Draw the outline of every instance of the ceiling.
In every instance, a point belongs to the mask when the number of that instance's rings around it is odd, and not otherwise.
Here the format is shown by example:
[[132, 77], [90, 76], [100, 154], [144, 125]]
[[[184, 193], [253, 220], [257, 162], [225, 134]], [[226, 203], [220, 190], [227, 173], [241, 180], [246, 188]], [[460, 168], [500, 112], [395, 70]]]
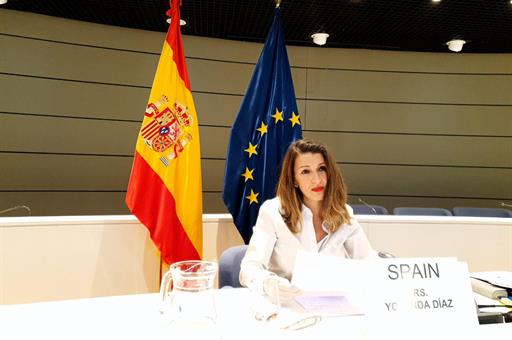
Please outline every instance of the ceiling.
[[[447, 52], [446, 41], [456, 38], [467, 40], [462, 53], [512, 53], [512, 0], [445, 0], [435, 3], [430, 0], [282, 0], [281, 7], [287, 45], [314, 46], [310, 37], [313, 33], [322, 31], [331, 34], [325, 47], [359, 48], [393, 50]], [[248, 41], [263, 42], [271, 24], [275, 0], [183, 0], [181, 15], [188, 23], [182, 29], [182, 34]], [[77, 20], [147, 30], [165, 32], [168, 26], [165, 21], [169, 2], [165, 0], [10, 0], [3, 8], [31, 12]]]

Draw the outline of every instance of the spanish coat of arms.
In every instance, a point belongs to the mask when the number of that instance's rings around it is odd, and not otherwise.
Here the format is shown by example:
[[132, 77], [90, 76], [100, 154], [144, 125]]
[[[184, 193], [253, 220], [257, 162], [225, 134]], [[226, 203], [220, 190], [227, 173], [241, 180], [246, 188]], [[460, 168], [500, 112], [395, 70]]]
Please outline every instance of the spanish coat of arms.
[[181, 152], [185, 149], [186, 145], [192, 141], [192, 136], [189, 132], [192, 122], [192, 116], [187, 113], [187, 107], [177, 101], [171, 106], [168, 105], [168, 99], [164, 94], [160, 99], [154, 103], [148, 103], [145, 113], [146, 117], [151, 118], [146, 125], [142, 127], [140, 133], [144, 140], [145, 144], [153, 150], [159, 153], [163, 153], [160, 158], [165, 165], [168, 166], [168, 161], [177, 158]]

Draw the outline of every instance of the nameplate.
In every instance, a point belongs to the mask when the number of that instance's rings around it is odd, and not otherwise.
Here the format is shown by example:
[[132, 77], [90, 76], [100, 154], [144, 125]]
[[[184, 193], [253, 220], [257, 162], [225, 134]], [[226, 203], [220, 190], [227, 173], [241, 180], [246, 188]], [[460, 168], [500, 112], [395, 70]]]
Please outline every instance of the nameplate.
[[465, 333], [470, 333], [478, 324], [477, 314], [470, 282], [467, 264], [463, 262], [459, 262], [454, 258], [395, 258], [376, 261], [371, 265], [369, 276], [371, 284], [367, 286], [367, 295], [366, 315], [369, 328], [368, 339], [423, 339], [444, 338], [455, 334], [459, 336]]

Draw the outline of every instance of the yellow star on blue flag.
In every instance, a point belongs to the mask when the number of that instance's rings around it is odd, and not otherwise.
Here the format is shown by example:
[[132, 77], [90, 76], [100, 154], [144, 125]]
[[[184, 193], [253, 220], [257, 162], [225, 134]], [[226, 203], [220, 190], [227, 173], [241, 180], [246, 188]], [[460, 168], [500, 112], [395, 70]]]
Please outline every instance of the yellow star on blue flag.
[[244, 151], [248, 153], [249, 154], [249, 158], [253, 156], [253, 155], [257, 155], [258, 154], [256, 150], [257, 145], [252, 145], [250, 142], [248, 148], [247, 147]]
[[254, 179], [252, 174], [254, 171], [254, 169], [250, 170], [246, 166], [246, 169], [244, 173], [241, 175], [245, 178], [245, 182], [249, 181], [247, 180], [252, 180]]
[[261, 122], [261, 124], [260, 128], [256, 129], [258, 131], [261, 133], [261, 137], [263, 137], [268, 131], [268, 126], [263, 123], [265, 122]]
[[255, 192], [251, 189], [250, 195], [246, 196], [246, 199], [248, 199], [250, 203], [248, 204], [258, 203], [257, 196], [258, 198], [259, 193], [253, 193]]
[[301, 125], [299, 118], [299, 115], [296, 115], [295, 112], [292, 112], [292, 116], [289, 120], [291, 121], [292, 125], [293, 128], [296, 124]]
[[274, 121], [276, 125], [279, 121], [284, 121], [283, 118], [283, 112], [278, 110], [276, 107], [276, 111], [275, 114], [270, 117], [273, 117], [275, 121]]

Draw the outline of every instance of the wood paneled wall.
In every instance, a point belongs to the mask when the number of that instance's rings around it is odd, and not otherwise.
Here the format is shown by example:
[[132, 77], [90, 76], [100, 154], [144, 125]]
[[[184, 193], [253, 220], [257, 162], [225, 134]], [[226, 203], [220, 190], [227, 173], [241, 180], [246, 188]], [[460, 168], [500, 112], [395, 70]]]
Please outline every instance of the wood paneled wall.
[[[348, 182], [352, 203], [360, 199], [392, 209], [396, 206], [472, 206], [495, 207], [501, 202], [512, 199], [512, 54], [420, 53], [288, 46], [288, 50], [305, 137], [321, 140], [331, 149]], [[20, 204], [29, 205], [35, 215], [128, 214], [123, 201], [131, 166], [134, 145], [164, 39], [164, 34], [67, 20], [2, 9], [0, 19], [0, 209]], [[205, 213], [226, 212], [221, 200], [224, 166], [229, 133], [261, 49], [262, 44], [184, 36], [185, 53], [200, 124]]]

